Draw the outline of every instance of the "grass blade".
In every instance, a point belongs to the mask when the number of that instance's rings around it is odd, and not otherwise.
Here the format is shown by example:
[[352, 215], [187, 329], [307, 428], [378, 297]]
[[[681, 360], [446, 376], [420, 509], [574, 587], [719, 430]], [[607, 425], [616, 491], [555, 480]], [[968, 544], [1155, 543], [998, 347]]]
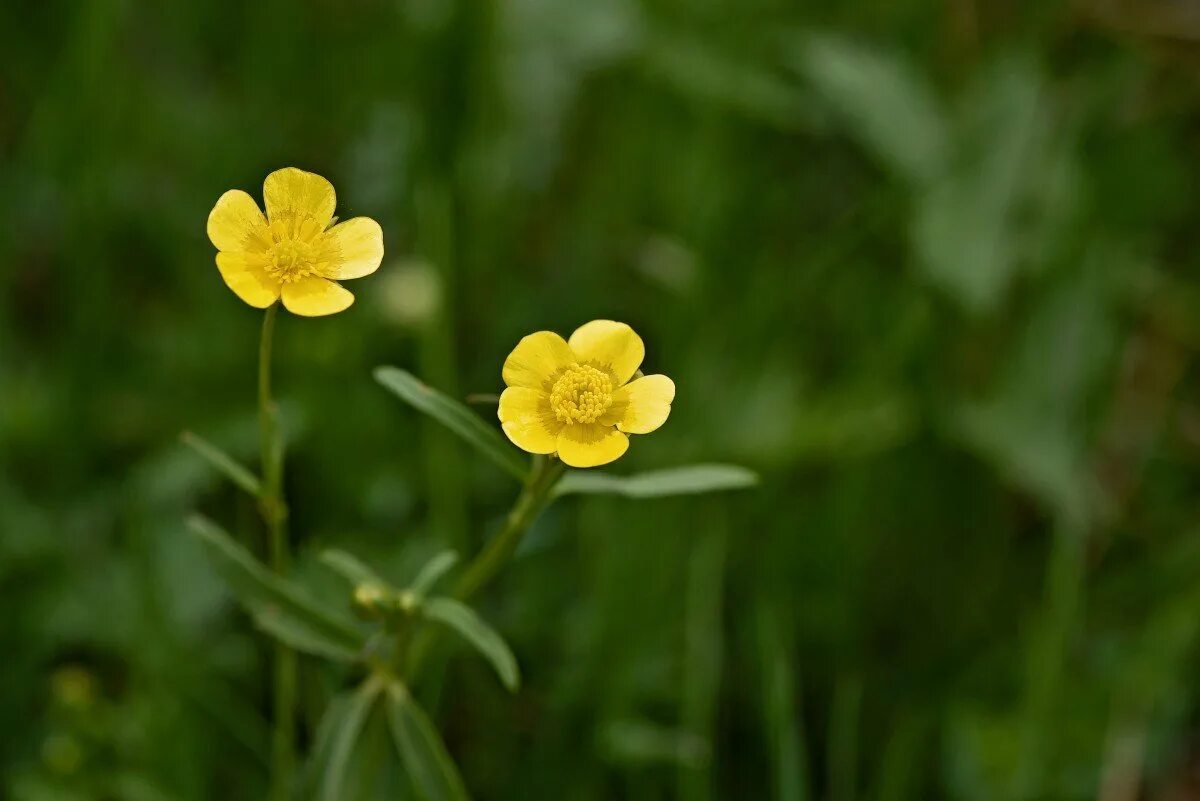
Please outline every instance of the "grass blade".
[[800, 687], [790, 648], [786, 647], [782, 633], [784, 628], [766, 600], [760, 600], [756, 611], [758, 662], [762, 670], [762, 704], [765, 739], [768, 744], [775, 801], [808, 801], [812, 796], [809, 786], [809, 757], [798, 698]]

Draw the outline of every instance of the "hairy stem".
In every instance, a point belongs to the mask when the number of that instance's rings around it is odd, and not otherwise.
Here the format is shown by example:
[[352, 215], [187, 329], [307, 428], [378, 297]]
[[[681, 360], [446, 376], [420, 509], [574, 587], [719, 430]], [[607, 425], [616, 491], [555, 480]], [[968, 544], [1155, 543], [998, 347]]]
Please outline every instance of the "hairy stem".
[[[282, 575], [288, 569], [289, 557], [286, 528], [286, 509], [282, 496], [283, 460], [283, 442], [279, 427], [278, 412], [271, 395], [271, 364], [275, 324], [278, 304], [267, 308], [263, 321], [259, 352], [258, 395], [263, 479], [260, 506], [267, 529], [269, 561], [273, 572]], [[296, 654], [286, 646], [277, 642], [275, 646], [273, 673], [273, 715], [271, 801], [289, 801], [295, 762], [294, 736], [295, 724]]]

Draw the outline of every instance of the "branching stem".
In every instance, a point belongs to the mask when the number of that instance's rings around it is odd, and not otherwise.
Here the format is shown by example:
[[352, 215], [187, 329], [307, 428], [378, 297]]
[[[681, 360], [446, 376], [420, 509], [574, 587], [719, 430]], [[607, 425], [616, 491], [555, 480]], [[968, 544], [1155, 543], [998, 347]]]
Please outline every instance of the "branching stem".
[[[458, 600], [468, 601], [488, 585], [508, 562], [533, 523], [553, 498], [553, 489], [566, 470], [561, 462], [546, 456], [534, 456], [533, 467], [500, 532], [492, 538], [465, 570], [455, 586], [453, 593]], [[414, 683], [433, 644], [434, 630], [429, 630], [413, 641], [407, 672], [410, 684]]]

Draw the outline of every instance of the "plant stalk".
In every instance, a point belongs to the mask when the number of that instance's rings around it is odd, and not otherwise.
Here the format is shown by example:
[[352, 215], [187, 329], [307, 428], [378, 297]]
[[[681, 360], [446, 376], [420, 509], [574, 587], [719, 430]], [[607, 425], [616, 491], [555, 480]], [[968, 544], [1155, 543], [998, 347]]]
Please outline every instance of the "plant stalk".
[[[566, 470], [561, 462], [546, 456], [535, 455], [532, 468], [520, 494], [509, 513], [503, 528], [470, 563], [453, 589], [454, 598], [466, 601], [476, 595], [492, 581], [515, 552], [527, 531], [552, 499], [553, 489]], [[407, 676], [410, 684], [415, 682], [433, 644], [435, 631], [425, 631], [413, 641], [408, 664]]]
[[[266, 310], [262, 326], [259, 352], [258, 395], [263, 479], [260, 506], [267, 529], [269, 562], [273, 572], [281, 576], [288, 570], [290, 560], [286, 528], [286, 510], [282, 495], [283, 463], [283, 442], [279, 426], [278, 411], [271, 395], [271, 365], [275, 323], [278, 307], [276, 303]], [[273, 672], [273, 716], [271, 790], [271, 801], [289, 801], [295, 762], [294, 732], [295, 728], [296, 653], [281, 643], [275, 643]]]
[[548, 504], [552, 490], [564, 471], [562, 463], [544, 456], [535, 456], [533, 469], [523, 489], [508, 516], [504, 527], [471, 562], [455, 586], [453, 595], [460, 600], [467, 601], [485, 587], [509, 560], [532, 524]]

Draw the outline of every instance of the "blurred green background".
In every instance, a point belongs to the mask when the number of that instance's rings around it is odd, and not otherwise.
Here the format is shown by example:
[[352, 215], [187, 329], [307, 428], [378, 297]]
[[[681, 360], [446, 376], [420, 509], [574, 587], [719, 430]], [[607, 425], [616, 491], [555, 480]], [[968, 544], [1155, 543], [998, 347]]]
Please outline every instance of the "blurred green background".
[[[669, 424], [635, 443], [615, 472], [710, 460], [742, 462], [764, 475], [759, 490], [688, 500], [568, 499], [554, 506], [480, 608], [514, 645], [526, 681], [509, 697], [480, 660], [461, 655], [425, 694], [476, 798], [547, 800], [1200, 799], [1200, 598], [1197, 191], [1200, 162], [1200, 5], [1192, 0], [785, 2], [781, 0], [383, 0], [136, 3], [7, 0], [0, 9], [0, 798], [152, 800], [261, 799], [266, 781], [269, 651], [216, 579], [181, 521], [198, 508], [261, 546], [255, 508], [177, 441], [186, 427], [252, 462], [256, 451], [254, 369], [260, 316], [221, 285], [204, 225], [215, 198], [289, 164], [324, 174], [338, 187], [340, 216], [371, 215], [384, 226], [388, 255], [376, 276], [352, 283], [357, 305], [330, 319], [280, 318], [276, 380], [291, 441], [287, 480], [300, 571], [345, 602], [312, 554], [335, 543], [403, 578], [440, 546], [472, 553], [498, 526], [518, 487], [372, 381], [373, 366], [396, 363], [455, 395], [498, 392], [502, 360], [522, 334], [607, 317], [630, 322], [647, 342], [647, 368], [673, 376], [679, 391]], [[303, 737], [347, 675], [304, 661]], [[381, 745], [376, 780], [347, 800], [402, 797]]]

